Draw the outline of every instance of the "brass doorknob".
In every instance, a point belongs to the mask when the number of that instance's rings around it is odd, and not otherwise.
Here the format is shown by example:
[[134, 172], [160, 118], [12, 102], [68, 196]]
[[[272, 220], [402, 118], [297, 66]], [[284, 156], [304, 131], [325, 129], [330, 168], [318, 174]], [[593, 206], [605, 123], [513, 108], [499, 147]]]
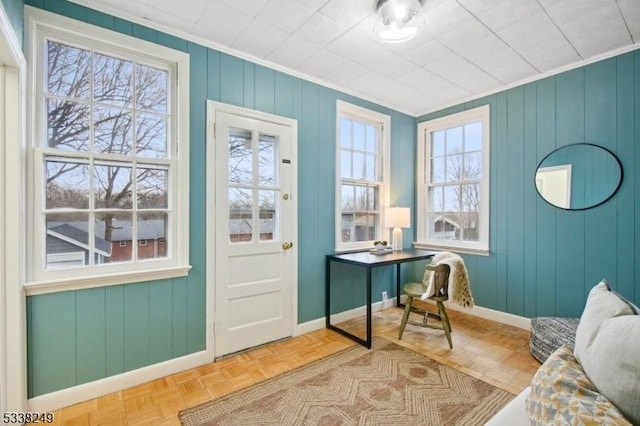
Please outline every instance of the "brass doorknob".
[[291, 242], [284, 242], [282, 245], [283, 250], [288, 250], [292, 248], [293, 247], [293, 243]]

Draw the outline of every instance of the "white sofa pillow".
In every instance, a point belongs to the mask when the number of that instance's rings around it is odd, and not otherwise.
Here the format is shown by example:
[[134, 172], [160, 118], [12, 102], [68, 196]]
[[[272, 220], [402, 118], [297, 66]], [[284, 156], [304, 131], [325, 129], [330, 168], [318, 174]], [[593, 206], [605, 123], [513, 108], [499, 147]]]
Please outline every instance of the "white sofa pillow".
[[640, 318], [634, 306], [611, 290], [604, 279], [590, 291], [583, 314], [577, 329], [574, 353], [588, 377], [602, 395], [610, 401], [634, 424], [640, 424], [640, 344]]

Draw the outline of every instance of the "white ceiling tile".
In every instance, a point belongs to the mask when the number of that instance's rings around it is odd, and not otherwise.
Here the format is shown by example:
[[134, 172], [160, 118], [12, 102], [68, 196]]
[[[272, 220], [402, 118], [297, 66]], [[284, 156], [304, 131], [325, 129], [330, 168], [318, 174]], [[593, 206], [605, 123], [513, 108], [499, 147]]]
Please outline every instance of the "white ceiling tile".
[[540, 72], [534, 68], [514, 51], [508, 47], [504, 46], [501, 48], [496, 48], [492, 50], [486, 51], [484, 55], [478, 56], [473, 62], [476, 66], [485, 71], [494, 78], [506, 84], [519, 81], [536, 75]]
[[[601, 1], [586, 10], [581, 3], [575, 0], [561, 2], [549, 8], [548, 12], [557, 25], [561, 26], [563, 32], [584, 59], [613, 49], [617, 46], [622, 46], [626, 44], [631, 44], [631, 37], [625, 26], [620, 10], [616, 3]], [[581, 13], [576, 13], [579, 9]]]
[[523, 58], [541, 72], [546, 72], [561, 66], [579, 61], [580, 57], [575, 50], [545, 13], [540, 13], [532, 16], [527, 20], [515, 23], [508, 27], [498, 32], [499, 36]]
[[513, 0], [456, 0], [471, 13], [475, 15], [479, 15], [488, 11], [494, 8], [502, 5]]
[[426, 69], [431, 72], [453, 82], [458, 86], [467, 90], [473, 93], [480, 93], [500, 85], [498, 81], [477, 67], [461, 57], [455, 54], [450, 54], [437, 61], [429, 63]]
[[233, 48], [240, 50], [256, 57], [263, 58], [267, 56], [280, 44], [287, 38], [289, 34], [275, 27], [256, 19], [254, 19], [245, 30], [235, 41], [232, 45]]
[[305, 5], [310, 7], [317, 11], [321, 8], [327, 3], [330, 1], [328, 0], [295, 0], [298, 2]]
[[634, 39], [634, 43], [640, 41], [640, 2], [637, 0], [619, 0], [618, 4], [623, 14], [624, 19]]
[[310, 7], [302, 4], [294, 0], [270, 0], [260, 11], [255, 18], [260, 20], [290, 33], [294, 32], [298, 28], [314, 14], [314, 10]]
[[332, 19], [349, 27], [352, 27], [373, 13], [375, 13], [375, 2], [371, 0], [330, 0], [320, 9], [320, 13]]
[[316, 77], [321, 77], [330, 72], [341, 68], [343, 64], [347, 61], [347, 59], [325, 49], [322, 49], [310, 58], [298, 66], [298, 69], [303, 72]]
[[314, 44], [321, 46], [324, 46], [336, 39], [347, 31], [347, 27], [328, 18], [323, 15], [316, 13], [303, 25], [299, 28], [297, 30], [294, 34], [299, 36]]
[[267, 60], [293, 68], [304, 62], [320, 50], [320, 47], [311, 43], [300, 37], [293, 35], [282, 43], [266, 57]]
[[399, 78], [416, 70], [419, 66], [414, 63], [407, 60], [401, 56], [397, 54], [393, 54], [393, 56], [384, 64], [376, 69], [377, 72], [385, 76], [395, 78]]
[[253, 20], [251, 16], [244, 14], [219, 3], [214, 2], [210, 2], [196, 23], [193, 33], [199, 36], [211, 39], [222, 45], [229, 46], [240, 36]]
[[143, 17], [157, 23], [189, 33], [194, 25], [194, 22], [184, 19], [175, 16], [175, 15], [148, 5], [145, 11]]
[[428, 34], [435, 38], [439, 35], [458, 27], [468, 20], [471, 15], [468, 11], [457, 2], [449, 0], [437, 0], [435, 1], [427, 1], [424, 6], [422, 14], [424, 21], [424, 31]]
[[185, 8], [183, 3], [173, 0], [149, 0], [148, 5], [167, 13], [174, 17], [179, 17], [180, 19], [189, 21], [195, 23], [205, 8], [208, 2], [207, 0], [190, 0], [189, 8]]
[[478, 15], [478, 19], [493, 31], [497, 32], [505, 28], [526, 20], [535, 15], [539, 15], [546, 12], [540, 5], [537, 0], [518, 0], [518, 7], [514, 7], [510, 2], [503, 2], [488, 10]]
[[449, 97], [458, 98], [462, 98], [471, 95], [471, 92], [460, 87], [422, 68], [420, 68], [415, 71], [404, 76], [401, 81], [405, 84], [429, 95], [444, 99]]
[[329, 69], [324, 76], [324, 78], [339, 86], [347, 87], [350, 83], [366, 73], [369, 72], [369, 69], [348, 59], [345, 59]]
[[[248, 15], [255, 17], [259, 12], [262, 8], [269, 0], [212, 0], [241, 12]], [[184, 0], [179, 3], [184, 4]]]
[[410, 61], [424, 67], [429, 63], [437, 60], [451, 53], [450, 49], [444, 46], [440, 42], [433, 40], [435, 41], [429, 41], [425, 43], [421, 43], [411, 50], [404, 53], [403, 56]]

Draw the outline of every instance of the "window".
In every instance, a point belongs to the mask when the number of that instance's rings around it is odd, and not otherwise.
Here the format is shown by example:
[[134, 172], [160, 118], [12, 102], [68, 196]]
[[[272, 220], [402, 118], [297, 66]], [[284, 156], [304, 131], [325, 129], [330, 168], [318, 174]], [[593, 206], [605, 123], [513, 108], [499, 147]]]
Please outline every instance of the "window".
[[386, 239], [383, 224], [383, 208], [388, 205], [389, 154], [390, 117], [340, 101], [337, 102], [337, 142], [336, 233], [336, 246], [338, 251], [363, 249], [371, 246], [376, 239]]
[[429, 248], [447, 248], [479, 254], [488, 254], [489, 198], [489, 105], [418, 124], [418, 165], [417, 192], [418, 212], [417, 217], [418, 247]]
[[[29, 46], [34, 73], [31, 77], [33, 108], [31, 180], [31, 253], [28, 286], [46, 284], [51, 280], [69, 280], [80, 285], [108, 273], [113, 284], [140, 280], [183, 275], [187, 273], [188, 219], [188, 90], [188, 56], [182, 53], [38, 10], [29, 10]], [[139, 241], [142, 247], [148, 238], [167, 240], [167, 249], [143, 254], [125, 241]], [[70, 261], [65, 253], [82, 253]]]

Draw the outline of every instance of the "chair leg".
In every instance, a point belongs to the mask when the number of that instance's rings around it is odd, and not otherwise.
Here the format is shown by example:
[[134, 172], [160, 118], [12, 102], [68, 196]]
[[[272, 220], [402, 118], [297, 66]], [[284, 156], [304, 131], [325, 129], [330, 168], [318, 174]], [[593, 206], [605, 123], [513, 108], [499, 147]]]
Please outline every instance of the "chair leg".
[[407, 297], [405, 304], [405, 308], [400, 328], [398, 340], [401, 340], [404, 331], [408, 320], [411, 309], [411, 305], [413, 298], [414, 297], [408, 296]]
[[453, 348], [452, 343], [451, 334], [450, 336], [451, 330], [451, 328], [448, 316], [443, 303], [439, 301], [438, 300], [437, 304], [442, 321], [442, 325], [447, 339], [450, 347], [451, 349]]

